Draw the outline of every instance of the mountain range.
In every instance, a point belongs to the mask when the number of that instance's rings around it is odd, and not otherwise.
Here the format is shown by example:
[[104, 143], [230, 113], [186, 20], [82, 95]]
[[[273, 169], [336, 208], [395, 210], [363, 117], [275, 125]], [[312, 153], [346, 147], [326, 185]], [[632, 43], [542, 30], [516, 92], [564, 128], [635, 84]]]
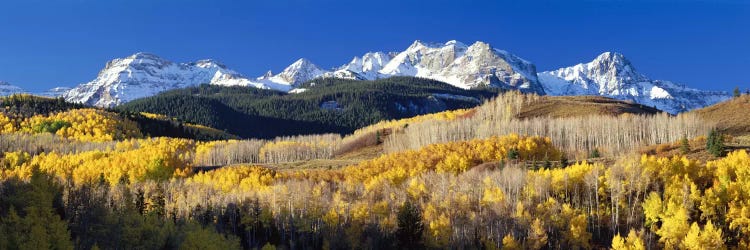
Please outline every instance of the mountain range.
[[3, 81], [0, 81], [0, 96], [5, 96], [19, 93], [23, 93], [25, 92], [22, 88]]
[[[295, 93], [306, 91], [301, 85], [317, 78], [336, 78], [356, 80], [373, 80], [397, 76], [406, 76], [433, 79], [464, 89], [489, 87], [545, 95], [593, 95], [611, 97], [654, 107], [673, 114], [706, 106], [730, 98], [729, 93], [697, 90], [677, 83], [651, 79], [637, 72], [634, 66], [620, 53], [606, 52], [596, 57], [593, 61], [551, 71], [538, 72], [534, 64], [506, 51], [495, 48], [485, 42], [476, 42], [470, 45], [455, 41], [443, 43], [428, 43], [417, 40], [402, 52], [371, 52], [355, 57], [348, 63], [329, 70], [321, 68], [305, 58], [296, 61], [276, 75], [269, 71], [260, 77], [247, 77], [214, 60], [201, 60], [189, 63], [175, 63], [149, 53], [140, 53], [108, 62], [95, 79], [72, 88], [56, 88], [42, 94], [53, 96], [62, 96], [68, 101], [103, 107], [113, 107], [139, 98], [152, 96], [163, 91], [205, 84], [228, 86], [241, 86]], [[0, 95], [23, 91], [8, 85], [0, 85]]]

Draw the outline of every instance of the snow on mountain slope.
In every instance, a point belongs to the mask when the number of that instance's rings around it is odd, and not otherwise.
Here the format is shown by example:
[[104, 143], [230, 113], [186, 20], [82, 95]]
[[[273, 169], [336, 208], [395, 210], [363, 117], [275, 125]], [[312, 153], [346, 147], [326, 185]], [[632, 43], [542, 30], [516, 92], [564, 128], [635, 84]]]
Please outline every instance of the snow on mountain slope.
[[[62, 94], [69, 101], [98, 106], [109, 107], [138, 98], [154, 95], [162, 91], [191, 86], [204, 83], [227, 86], [244, 86], [283, 91], [293, 93], [301, 93], [300, 84], [321, 77], [327, 77], [362, 80], [372, 80], [394, 76], [407, 76], [427, 78], [445, 82], [451, 85], [466, 89], [486, 86], [532, 93], [556, 95], [597, 95], [629, 100], [642, 104], [656, 107], [671, 113], [676, 113], [709, 105], [726, 99], [730, 96], [724, 92], [701, 91], [667, 81], [652, 80], [638, 73], [630, 62], [622, 54], [605, 52], [591, 62], [552, 71], [537, 73], [535, 65], [519, 57], [480, 41], [469, 45], [454, 40], [443, 43], [428, 43], [417, 40], [402, 52], [369, 52], [335, 69], [325, 70], [303, 58], [296, 61], [275, 76], [271, 71], [257, 78], [248, 78], [215, 61], [203, 60], [191, 63], [174, 63], [147, 53], [138, 53], [128, 57], [110, 61], [95, 79], [67, 91], [61, 89], [44, 92], [51, 96]], [[0, 86], [0, 93], [21, 90]]]
[[538, 78], [548, 95], [597, 95], [632, 101], [645, 105], [652, 106], [673, 114], [710, 105], [730, 98], [729, 93], [716, 91], [702, 91], [667, 81], [653, 80], [637, 72], [629, 60], [619, 53], [605, 52], [590, 62], [556, 70], [539, 73]]
[[271, 85], [275, 84], [278, 86], [288, 86], [285, 88], [275, 88], [281, 90], [288, 91], [302, 83], [324, 75], [329, 72], [320, 68], [305, 58], [301, 58], [290, 65], [277, 75], [272, 75], [271, 70], [263, 76], [256, 78], [256, 81], [262, 83]]
[[110, 61], [93, 81], [79, 85], [61, 95], [68, 101], [103, 107], [111, 107], [138, 98], [154, 95], [163, 91], [191, 86], [204, 83], [227, 86], [242, 86], [289, 91], [298, 87], [302, 83], [320, 77], [328, 77], [363, 80], [371, 80], [393, 76], [411, 76], [428, 78], [442, 81], [465, 89], [483, 86], [499, 87], [543, 94], [543, 90], [536, 77], [536, 70], [533, 64], [503, 51], [495, 49], [485, 43], [478, 42], [470, 46], [453, 40], [443, 44], [426, 43], [416, 40], [409, 48], [399, 53], [370, 52], [353, 59], [347, 64], [329, 71], [322, 69], [306, 59], [299, 59], [278, 74], [267, 73], [254, 79], [248, 78], [215, 61], [203, 60], [191, 63], [174, 63], [149, 53], [137, 53], [131, 56]]
[[340, 67], [335, 71], [326, 75], [327, 76], [351, 79], [377, 79], [381, 77], [378, 72], [397, 54], [394, 52], [387, 53], [381, 52], [369, 52], [361, 57], [355, 57], [347, 64]]
[[391, 76], [412, 76], [428, 78], [446, 82], [454, 86], [466, 89], [484, 86], [488, 86], [509, 89], [517, 89], [522, 91], [543, 94], [543, 89], [537, 79], [535, 66], [527, 61], [504, 51], [496, 49], [483, 42], [477, 42], [469, 46], [457, 41], [450, 41], [443, 44], [427, 43], [416, 41], [404, 51], [399, 53], [378, 72], [380, 78]]
[[54, 97], [55, 98], [60, 97], [63, 95], [67, 92], [71, 90], [71, 88], [67, 87], [56, 87], [40, 93], [37, 93], [42, 96], [50, 97]]
[[252, 81], [236, 72], [217, 62], [210, 60], [202, 60], [192, 63], [174, 63], [161, 58], [155, 55], [146, 53], [137, 53], [128, 57], [110, 61], [94, 80], [77, 86], [61, 95], [68, 101], [103, 107], [111, 107], [138, 98], [151, 96], [163, 91], [206, 83], [227, 86], [250, 86], [260, 88], [289, 90], [289, 86], [272, 83], [261, 83]]
[[380, 70], [381, 74], [393, 76], [408, 76], [427, 77], [435, 74], [446, 68], [457, 58], [464, 54], [467, 48], [465, 44], [453, 41], [444, 44], [430, 43], [425, 43], [421, 41], [416, 41], [404, 51], [398, 54]]
[[9, 84], [8, 82], [0, 81], [0, 96], [6, 96], [14, 94], [22, 93], [26, 92], [21, 88], [17, 86]]

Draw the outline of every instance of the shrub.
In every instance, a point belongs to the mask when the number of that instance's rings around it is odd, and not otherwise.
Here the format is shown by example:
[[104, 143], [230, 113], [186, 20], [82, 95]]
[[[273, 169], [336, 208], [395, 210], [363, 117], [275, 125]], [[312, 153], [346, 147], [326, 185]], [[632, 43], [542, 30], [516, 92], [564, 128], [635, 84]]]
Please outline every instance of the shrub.
[[55, 133], [59, 130], [66, 127], [70, 127], [73, 125], [69, 122], [60, 120], [55, 120], [53, 121], [44, 121], [40, 123], [35, 125], [32, 129], [34, 133], [50, 133], [54, 134]]

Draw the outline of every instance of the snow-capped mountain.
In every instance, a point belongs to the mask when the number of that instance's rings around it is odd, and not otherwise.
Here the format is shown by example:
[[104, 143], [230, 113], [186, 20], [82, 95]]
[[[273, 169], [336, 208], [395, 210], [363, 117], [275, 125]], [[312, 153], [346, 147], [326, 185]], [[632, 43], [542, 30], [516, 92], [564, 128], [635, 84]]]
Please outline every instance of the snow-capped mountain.
[[427, 78], [442, 81], [457, 87], [466, 89], [484, 86], [488, 86], [509, 89], [517, 89], [522, 91], [543, 94], [543, 89], [537, 79], [535, 66], [529, 62], [507, 52], [493, 48], [489, 44], [482, 42], [477, 42], [469, 46], [454, 40], [441, 44], [416, 41], [404, 51], [397, 53], [371, 52], [361, 57], [355, 57], [351, 62], [340, 67], [336, 71], [327, 73], [324, 77], [334, 77], [371, 80], [396, 76], [410, 76]]
[[[320, 77], [329, 77], [364, 80], [371, 80], [393, 76], [412, 76], [440, 80], [461, 88], [470, 88], [482, 86], [490, 86], [543, 94], [543, 89], [537, 80], [535, 66], [527, 61], [482, 42], [477, 42], [469, 46], [453, 40], [443, 44], [424, 43], [416, 40], [410, 47], [400, 53], [371, 52], [353, 59], [349, 63], [331, 70], [324, 70], [306, 59], [299, 59], [287, 67], [280, 73], [275, 75], [270, 71], [264, 75], [256, 78], [248, 78], [215, 61], [203, 60], [191, 63], [174, 63], [149, 53], [137, 53], [128, 57], [109, 61], [94, 80], [80, 85], [65, 92], [62, 96], [69, 101], [104, 107], [111, 107], [138, 98], [154, 95], [163, 91], [191, 86], [204, 83], [228, 86], [247, 86], [266, 89], [273, 89], [287, 92], [298, 87], [301, 83]], [[50, 95], [57, 94], [51, 90]]]
[[328, 73], [324, 76], [331, 77], [353, 79], [369, 79], [371, 80], [380, 78], [381, 76], [379, 72], [383, 67], [395, 57], [397, 53], [393, 52], [388, 53], [380, 52], [369, 52], [361, 57], [354, 57], [349, 63], [339, 67], [336, 71]]
[[[70, 101], [98, 106], [109, 107], [138, 98], [154, 95], [163, 91], [205, 83], [228, 86], [244, 86], [277, 90], [292, 93], [300, 93], [306, 90], [299, 88], [301, 83], [317, 78], [324, 77], [364, 80], [371, 80], [396, 76], [409, 76], [427, 78], [442, 81], [457, 87], [466, 89], [486, 86], [507, 89], [515, 89], [523, 92], [554, 95], [597, 95], [629, 100], [675, 113], [706, 106], [730, 98], [726, 92], [702, 91], [667, 81], [653, 80], [637, 72], [631, 63], [622, 54], [605, 52], [591, 62], [551, 71], [537, 73], [535, 64], [483, 42], [476, 42], [470, 45], [455, 41], [443, 43], [428, 43], [417, 40], [402, 52], [370, 52], [354, 58], [348, 63], [330, 70], [325, 70], [306, 59], [299, 59], [277, 74], [270, 72], [256, 78], [248, 78], [213, 60], [202, 60], [191, 63], [174, 63], [149, 53], [138, 53], [125, 58], [111, 60], [94, 80], [69, 90], [55, 89], [43, 93], [50, 96], [61, 95]], [[11, 91], [22, 92], [19, 88], [3, 87], [0, 83], [0, 94]]]
[[0, 81], [0, 96], [6, 96], [14, 94], [22, 93], [26, 93], [25, 92], [22, 88], [3, 81]]
[[94, 80], [77, 86], [61, 95], [68, 101], [103, 107], [111, 107], [138, 98], [151, 96], [163, 91], [191, 86], [204, 83], [228, 86], [249, 86], [267, 89], [271, 88], [278, 89], [286, 89], [288, 86], [278, 86], [272, 83], [259, 83], [246, 78], [240, 74], [227, 68], [223, 64], [210, 60], [202, 60], [191, 63], [174, 63], [148, 53], [137, 53], [125, 58], [115, 59], [107, 63]]
[[51, 97], [55, 98], [63, 96], [65, 93], [71, 90], [71, 88], [67, 87], [55, 87], [43, 92], [37, 93], [42, 96]]
[[277, 86], [273, 88], [275, 89], [284, 91], [288, 91], [302, 83], [322, 76], [329, 72], [320, 68], [305, 58], [301, 58], [290, 65], [277, 75], [273, 75], [271, 71], [269, 71], [263, 76], [256, 78], [256, 82], [257, 82], [271, 86]]
[[729, 93], [716, 91], [702, 91], [667, 81], [653, 80], [637, 72], [629, 60], [619, 53], [606, 52], [596, 57], [593, 61], [552, 71], [540, 72], [538, 78], [548, 95], [597, 95], [632, 101], [645, 105], [652, 106], [673, 114], [710, 105], [730, 98]]

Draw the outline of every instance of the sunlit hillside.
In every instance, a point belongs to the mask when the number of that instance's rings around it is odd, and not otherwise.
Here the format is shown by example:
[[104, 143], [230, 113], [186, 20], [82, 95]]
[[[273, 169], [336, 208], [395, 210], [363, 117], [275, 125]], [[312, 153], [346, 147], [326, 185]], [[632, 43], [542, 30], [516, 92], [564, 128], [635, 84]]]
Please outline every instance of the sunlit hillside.
[[[59, 246], [114, 248], [159, 248], [190, 237], [210, 240], [223, 248], [437, 248], [580, 249], [603, 248], [624, 249], [716, 249], [734, 246], [744, 249], [750, 243], [745, 202], [750, 195], [749, 182], [750, 156], [736, 140], [710, 131], [716, 127], [710, 116], [689, 113], [673, 116], [622, 102], [599, 98], [553, 98], [507, 92], [473, 109], [456, 110], [373, 124], [348, 135], [328, 134], [257, 139], [203, 141], [187, 138], [149, 137], [131, 117], [99, 109], [72, 107], [25, 115], [9, 107], [0, 115], [0, 147], [3, 151], [0, 168], [2, 211], [0, 242], [9, 235], [27, 232], [34, 237], [56, 237]], [[163, 121], [172, 119], [163, 115], [144, 113], [137, 117]], [[566, 112], [567, 108], [587, 106], [587, 114]], [[716, 105], [720, 107], [743, 101], [739, 99]]]

